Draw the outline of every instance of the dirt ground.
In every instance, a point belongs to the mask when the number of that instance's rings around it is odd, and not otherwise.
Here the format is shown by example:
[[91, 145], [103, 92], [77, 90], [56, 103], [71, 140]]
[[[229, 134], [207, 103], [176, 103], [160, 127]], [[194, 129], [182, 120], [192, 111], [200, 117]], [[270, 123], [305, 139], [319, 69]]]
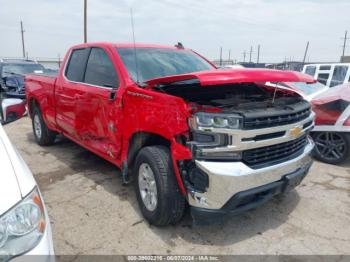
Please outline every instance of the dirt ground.
[[144, 221], [138, 208], [133, 186], [122, 186], [119, 171], [112, 165], [70, 141], [62, 139], [51, 147], [40, 147], [35, 143], [31, 128], [31, 122], [27, 117], [5, 126], [9, 137], [31, 169], [44, 196], [51, 220], [56, 254], [196, 254], [350, 254], [350, 162], [338, 167], [316, 162], [300, 187], [283, 197], [277, 198], [253, 211], [234, 217], [224, 224], [204, 227], [192, 226], [189, 213], [179, 225], [162, 228], [157, 228]]

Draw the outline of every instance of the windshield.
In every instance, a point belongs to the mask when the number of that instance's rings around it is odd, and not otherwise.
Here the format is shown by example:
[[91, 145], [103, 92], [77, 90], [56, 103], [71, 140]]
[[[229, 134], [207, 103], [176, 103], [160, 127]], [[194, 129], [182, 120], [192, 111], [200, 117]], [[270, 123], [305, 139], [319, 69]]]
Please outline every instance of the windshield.
[[33, 73], [36, 71], [44, 71], [44, 67], [42, 65], [38, 64], [26, 64], [22, 63], [24, 64], [4, 64], [2, 70], [2, 74], [1, 72], [2, 77], [5, 77], [12, 74], [17, 74], [24, 75], [29, 73]]
[[302, 82], [290, 82], [289, 84], [292, 86], [297, 88], [303, 92], [304, 94], [309, 95], [317, 92], [325, 88], [326, 88], [326, 86], [318, 82], [309, 84]]
[[[143, 82], [150, 79], [174, 75], [182, 74], [215, 69], [212, 65], [196, 54], [190, 51], [184, 50], [179, 50], [160, 48], [137, 48], [135, 57], [135, 53], [133, 48], [117, 48], [118, 53], [127, 69], [130, 76], [135, 82], [138, 78], [139, 82]], [[135, 58], [137, 57], [138, 77], [136, 73], [136, 68]]]

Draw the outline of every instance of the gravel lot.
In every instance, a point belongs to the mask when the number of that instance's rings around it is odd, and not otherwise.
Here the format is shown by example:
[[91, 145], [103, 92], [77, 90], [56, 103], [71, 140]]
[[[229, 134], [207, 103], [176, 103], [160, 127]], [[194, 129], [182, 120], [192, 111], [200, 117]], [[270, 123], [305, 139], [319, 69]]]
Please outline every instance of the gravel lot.
[[333, 166], [315, 162], [310, 173], [299, 187], [284, 197], [277, 198], [257, 209], [233, 218], [223, 225], [201, 227], [192, 227], [189, 213], [179, 225], [162, 228], [157, 228], [149, 225], [143, 220], [138, 208], [133, 188], [132, 186], [122, 186], [119, 171], [114, 166], [66, 139], [61, 139], [55, 146], [41, 147], [34, 142], [30, 119], [24, 118], [4, 127], [9, 137], [31, 169], [43, 193], [52, 223], [55, 249], [56, 254], [228, 254], [350, 254], [350, 162], [340, 166]]

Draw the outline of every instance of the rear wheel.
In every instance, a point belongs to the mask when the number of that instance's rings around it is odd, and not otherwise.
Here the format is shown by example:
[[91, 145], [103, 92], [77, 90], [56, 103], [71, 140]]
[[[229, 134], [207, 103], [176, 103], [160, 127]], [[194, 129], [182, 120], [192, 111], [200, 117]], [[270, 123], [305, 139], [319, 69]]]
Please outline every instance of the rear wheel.
[[56, 132], [53, 131], [47, 128], [40, 111], [38, 108], [35, 108], [33, 113], [32, 120], [32, 126], [35, 139], [38, 144], [42, 146], [50, 145], [54, 143], [56, 136]]
[[134, 169], [135, 185], [136, 193], [139, 206], [143, 215], [151, 225], [163, 226], [177, 223], [183, 216], [185, 208], [185, 200], [180, 191], [174, 174], [169, 149], [163, 146], [150, 146], [141, 149], [137, 156]]
[[313, 137], [315, 144], [314, 154], [316, 159], [331, 164], [339, 164], [343, 162], [349, 158], [350, 150], [350, 139], [349, 135], [344, 133], [330, 132], [314, 132]]

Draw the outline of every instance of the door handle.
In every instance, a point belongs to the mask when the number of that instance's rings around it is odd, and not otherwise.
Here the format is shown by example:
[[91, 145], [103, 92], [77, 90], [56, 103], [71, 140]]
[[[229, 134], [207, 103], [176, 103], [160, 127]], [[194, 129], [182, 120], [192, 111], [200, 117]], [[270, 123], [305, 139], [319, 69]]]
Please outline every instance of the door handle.
[[112, 89], [109, 95], [109, 101], [114, 101], [116, 99], [117, 95], [117, 90], [116, 89]]

